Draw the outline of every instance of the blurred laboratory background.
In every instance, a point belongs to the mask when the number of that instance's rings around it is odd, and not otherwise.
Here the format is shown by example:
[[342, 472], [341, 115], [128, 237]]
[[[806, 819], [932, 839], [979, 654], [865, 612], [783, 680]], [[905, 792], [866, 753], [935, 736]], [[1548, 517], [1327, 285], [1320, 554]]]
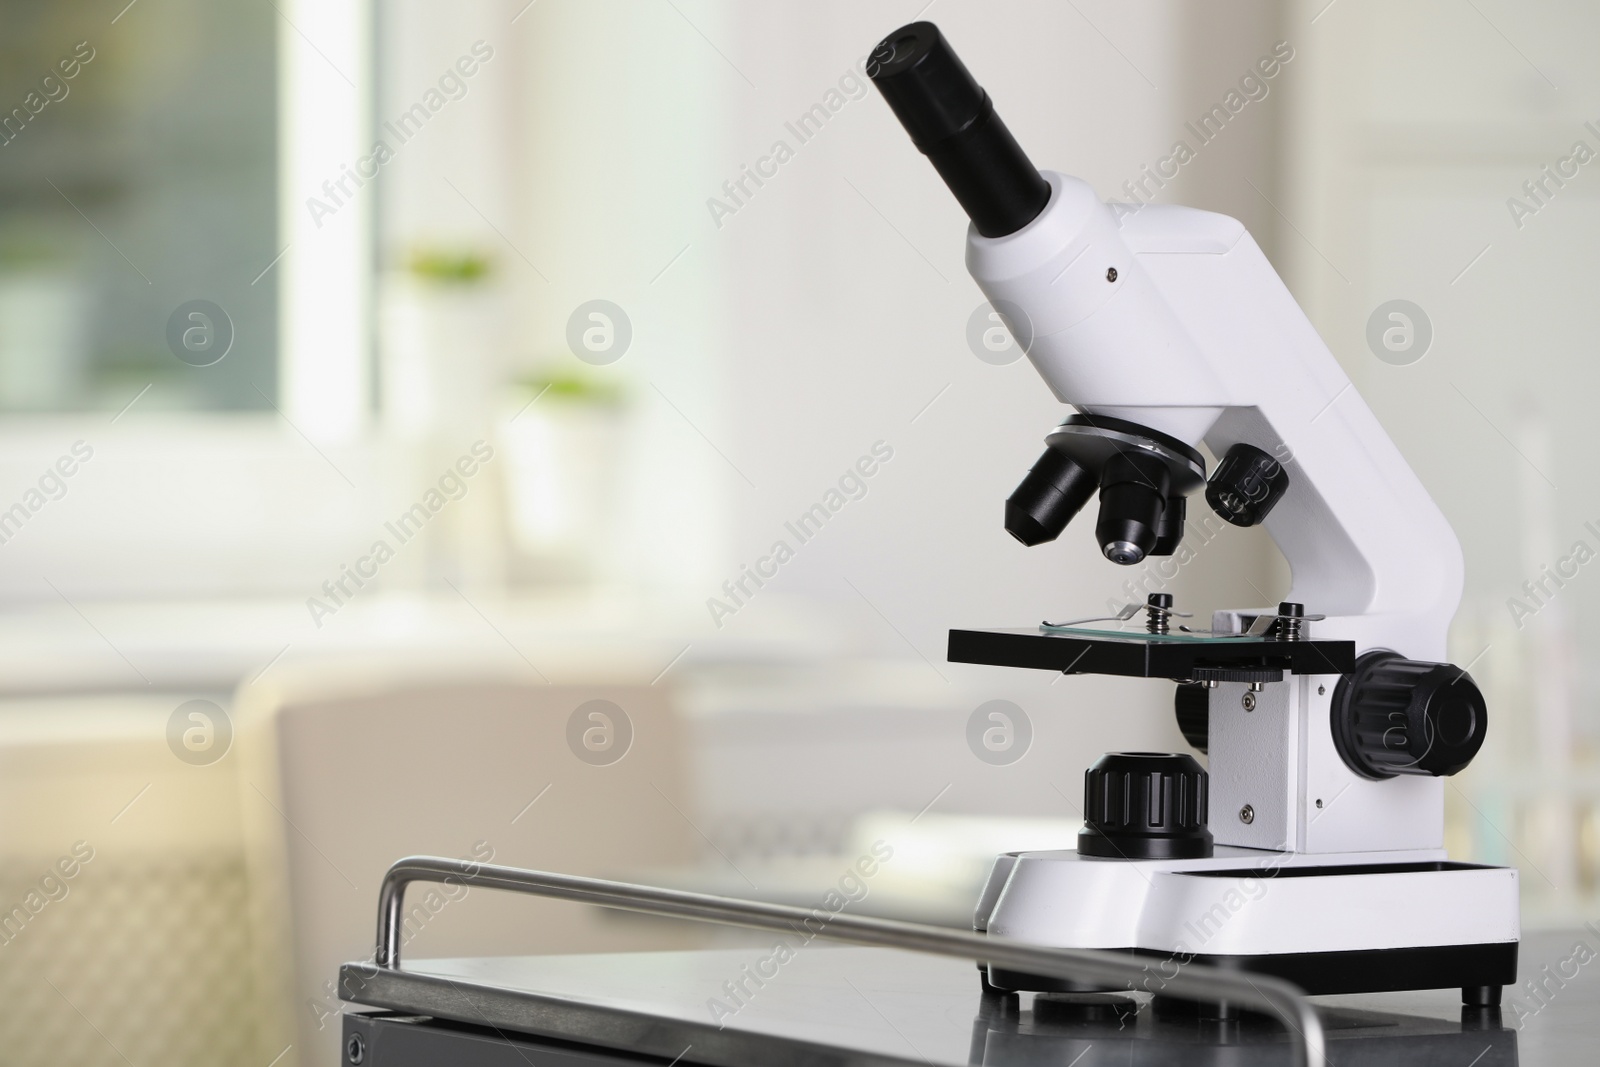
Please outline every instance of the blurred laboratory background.
[[[1085, 177], [1106, 199], [1189, 203], [1245, 221], [1461, 536], [1468, 577], [1451, 653], [1486, 689], [1494, 715], [1485, 754], [1446, 787], [1454, 856], [1520, 867], [1529, 928], [1600, 912], [1600, 563], [1600, 469], [1593, 466], [1594, 280], [1600, 273], [1600, 10], [1574, 0], [814, 1], [698, 0], [0, 0], [0, 1004], [7, 1064], [331, 1065], [337, 1058], [336, 964], [370, 955], [380, 875], [400, 855], [429, 853], [814, 904], [858, 857], [892, 849], [852, 908], [961, 926], [995, 851], [1073, 843], [1084, 767], [1105, 749], [1183, 750], [1167, 684], [946, 664], [945, 632], [1092, 614], [1162, 590], [1196, 612], [1276, 604], [1289, 576], [1265, 535], [1193, 522], [1185, 557], [1122, 569], [1100, 559], [1085, 528], [1027, 550], [1003, 531], [1000, 508], [1062, 413], [963, 271], [964, 216], [862, 75], [866, 54], [886, 31], [920, 16], [938, 21], [1036, 163]], [[705, 931], [457, 888], [415, 901], [406, 928], [411, 956], [706, 944]]]

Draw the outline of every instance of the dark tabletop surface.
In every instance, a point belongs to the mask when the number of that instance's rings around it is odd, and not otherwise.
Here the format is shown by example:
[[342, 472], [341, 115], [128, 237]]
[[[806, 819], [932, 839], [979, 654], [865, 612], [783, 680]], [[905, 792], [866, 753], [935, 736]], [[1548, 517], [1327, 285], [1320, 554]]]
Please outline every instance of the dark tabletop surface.
[[[1289, 1043], [1277, 1024], [1251, 1016], [1225, 1024], [1151, 1004], [1150, 998], [983, 998], [974, 964], [893, 950], [811, 945], [779, 963], [768, 949], [409, 961], [398, 974], [348, 964], [342, 974], [344, 996], [360, 1005], [434, 1016], [498, 1030], [574, 1040], [707, 1065], [955, 1067], [967, 1065], [1090, 1067], [1101, 1064], [1265, 1065], [1289, 1062]], [[1526, 936], [1521, 948], [1521, 988], [1508, 989], [1499, 1016], [1461, 1009], [1457, 990], [1314, 998], [1326, 1026], [1330, 1064], [1418, 1064], [1458, 1067], [1600, 1063], [1600, 935], [1585, 930]], [[742, 983], [749, 992], [734, 1000], [723, 983]], [[745, 973], [772, 973], [759, 988]]]

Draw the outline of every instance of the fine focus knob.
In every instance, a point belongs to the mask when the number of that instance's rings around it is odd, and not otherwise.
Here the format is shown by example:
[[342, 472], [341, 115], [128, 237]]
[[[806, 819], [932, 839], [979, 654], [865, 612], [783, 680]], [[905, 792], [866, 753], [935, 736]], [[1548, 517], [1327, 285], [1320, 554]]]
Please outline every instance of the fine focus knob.
[[1215, 470], [1205, 490], [1206, 500], [1217, 514], [1234, 526], [1248, 527], [1260, 524], [1288, 490], [1289, 476], [1279, 461], [1266, 452], [1249, 444], [1239, 443], [1231, 447]]
[[1333, 737], [1341, 756], [1351, 769], [1368, 778], [1384, 779], [1402, 775], [1450, 776], [1465, 768], [1482, 746], [1488, 725], [1485, 699], [1469, 674], [1451, 664], [1413, 661], [1392, 652], [1375, 651], [1358, 658], [1353, 672], [1338, 684], [1331, 707]]
[[1207, 774], [1192, 757], [1185, 754], [1145, 753], [1107, 753], [1085, 772], [1084, 827], [1077, 840], [1080, 855], [1116, 859], [1204, 858], [1213, 855], [1213, 837], [1207, 826]]

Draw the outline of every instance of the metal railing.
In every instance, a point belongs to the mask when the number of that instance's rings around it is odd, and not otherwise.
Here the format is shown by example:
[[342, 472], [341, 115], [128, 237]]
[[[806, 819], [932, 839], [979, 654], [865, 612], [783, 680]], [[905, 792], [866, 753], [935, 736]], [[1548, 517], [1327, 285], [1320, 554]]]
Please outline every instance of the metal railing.
[[[398, 860], [386, 873], [380, 891], [375, 963], [379, 968], [399, 970], [405, 889], [413, 882], [447, 883], [499, 889], [641, 913], [786, 933], [804, 929], [809, 935], [850, 944], [901, 949], [985, 963], [1047, 977], [1133, 988], [1148, 977], [1148, 960], [1105, 951], [1044, 947], [987, 935], [920, 924], [809, 910], [795, 907], [582, 877], [421, 856]], [[1323, 1029], [1314, 1009], [1299, 990], [1281, 979], [1187, 963], [1171, 978], [1162, 975], [1162, 994], [1198, 1001], [1223, 1001], [1271, 1014], [1287, 1027], [1306, 1067], [1325, 1067]]]

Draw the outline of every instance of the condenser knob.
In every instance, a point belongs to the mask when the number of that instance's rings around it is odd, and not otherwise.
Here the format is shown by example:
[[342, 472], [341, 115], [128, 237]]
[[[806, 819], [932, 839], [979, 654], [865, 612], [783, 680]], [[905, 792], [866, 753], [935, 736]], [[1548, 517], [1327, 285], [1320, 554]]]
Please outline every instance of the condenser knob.
[[1450, 664], [1409, 660], [1393, 652], [1373, 651], [1358, 658], [1353, 672], [1340, 681], [1331, 706], [1333, 736], [1339, 752], [1349, 768], [1370, 779], [1384, 779], [1402, 775], [1450, 776], [1465, 768], [1480, 750], [1486, 734], [1487, 716], [1485, 699], [1469, 673]]

